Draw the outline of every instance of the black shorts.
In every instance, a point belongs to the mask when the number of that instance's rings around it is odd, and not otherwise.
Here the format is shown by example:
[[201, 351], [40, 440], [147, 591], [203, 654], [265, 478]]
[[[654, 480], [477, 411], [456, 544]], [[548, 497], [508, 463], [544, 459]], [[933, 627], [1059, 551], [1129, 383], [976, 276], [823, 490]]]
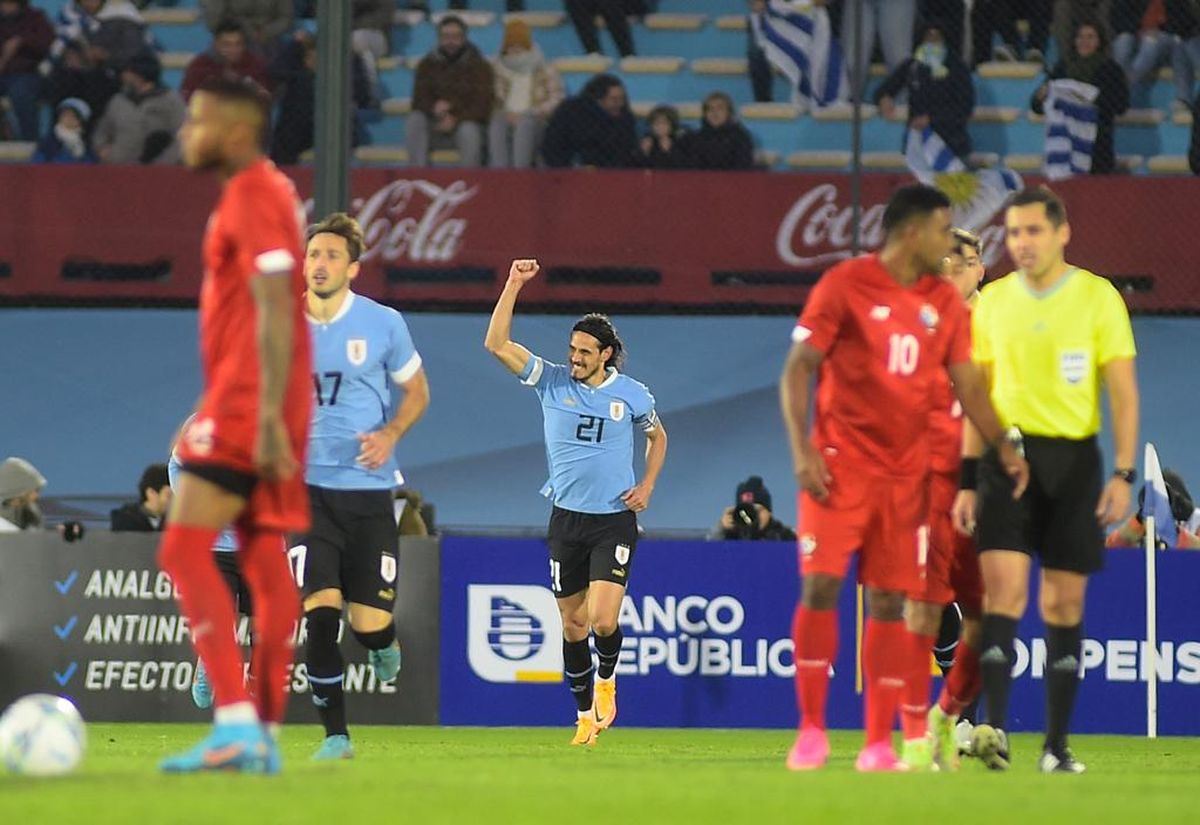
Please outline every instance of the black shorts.
[[249, 590], [238, 565], [235, 551], [222, 551], [218, 550], [213, 552], [217, 567], [234, 601], [235, 609], [238, 613], [248, 616], [252, 615], [252, 604]]
[[233, 494], [245, 499], [249, 499], [258, 480], [257, 476], [237, 470], [222, 464], [208, 464], [192, 462], [187, 462], [181, 465], [180, 470], [210, 482]]
[[1095, 438], [1079, 440], [1024, 436], [1024, 446], [1031, 473], [1029, 487], [1019, 501], [1012, 498], [1013, 483], [1001, 466], [994, 450], [989, 451], [980, 462], [978, 480], [979, 508], [977, 542], [980, 552], [1001, 549], [1019, 551], [1039, 558], [1043, 568], [1088, 574], [1101, 570], [1104, 562], [1104, 534], [1094, 512], [1103, 488], [1102, 458]]
[[608, 514], [586, 514], [556, 507], [552, 511], [548, 532], [551, 575], [551, 589], [556, 597], [561, 598], [573, 595], [585, 589], [593, 581], [606, 581], [627, 585], [638, 536], [636, 516], [631, 510]]
[[307, 549], [301, 552], [295, 547], [290, 551], [297, 575], [297, 583], [306, 597], [321, 590], [338, 589], [346, 601], [391, 611], [394, 605], [398, 570], [398, 535], [392, 495], [389, 490], [334, 490], [309, 485], [312, 525], [301, 546]]

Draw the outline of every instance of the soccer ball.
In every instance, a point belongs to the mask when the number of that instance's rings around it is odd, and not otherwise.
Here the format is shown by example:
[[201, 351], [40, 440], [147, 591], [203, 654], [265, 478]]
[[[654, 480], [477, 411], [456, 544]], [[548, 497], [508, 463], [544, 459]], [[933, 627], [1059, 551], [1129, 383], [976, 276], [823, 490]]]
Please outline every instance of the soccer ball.
[[75, 769], [82, 759], [86, 746], [86, 734], [84, 722], [76, 707], [66, 698], [48, 694], [33, 694], [21, 698], [8, 707], [0, 718], [0, 757], [10, 772], [32, 776], [54, 776], [67, 774]]

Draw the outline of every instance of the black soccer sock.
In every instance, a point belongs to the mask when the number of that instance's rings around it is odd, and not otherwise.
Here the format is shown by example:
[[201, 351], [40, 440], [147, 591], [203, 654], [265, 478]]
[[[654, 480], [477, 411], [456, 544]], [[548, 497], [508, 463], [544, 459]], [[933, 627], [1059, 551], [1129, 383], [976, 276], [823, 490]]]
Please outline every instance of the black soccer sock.
[[307, 612], [306, 666], [313, 701], [327, 736], [348, 735], [345, 716], [343, 684], [343, 661], [337, 640], [341, 610], [330, 607], [319, 607]]
[[1014, 642], [1018, 623], [1016, 619], [994, 614], [985, 614], [983, 618], [983, 631], [980, 658], [980, 664], [987, 709], [987, 724], [1003, 729], [1006, 723], [1006, 715], [1014, 661]]
[[570, 690], [575, 699], [578, 711], [585, 712], [591, 709], [593, 701], [593, 667], [588, 640], [584, 639], [575, 643], [564, 639], [563, 646], [564, 671], [569, 683]]
[[392, 644], [396, 637], [394, 624], [390, 624], [379, 630], [367, 632], [362, 632], [352, 629], [356, 638], [363, 647], [371, 651], [384, 649]]
[[597, 678], [608, 680], [613, 677], [619, 657], [623, 639], [623, 635], [619, 627], [610, 635], [606, 636], [594, 635], [598, 659]]
[[1047, 656], [1046, 671], [1046, 714], [1047, 724], [1044, 748], [1059, 756], [1066, 749], [1069, 724], [1078, 687], [1082, 637], [1082, 627], [1078, 624], [1071, 627], [1046, 626], [1046, 641]]

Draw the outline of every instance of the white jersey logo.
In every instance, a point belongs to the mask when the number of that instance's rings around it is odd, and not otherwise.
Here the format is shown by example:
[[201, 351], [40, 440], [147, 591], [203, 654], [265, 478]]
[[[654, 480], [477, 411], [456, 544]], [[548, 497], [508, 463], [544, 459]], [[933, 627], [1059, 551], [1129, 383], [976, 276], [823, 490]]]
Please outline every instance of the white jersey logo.
[[612, 401], [610, 404], [610, 416], [613, 421], [621, 421], [625, 415], [625, 404], [621, 401]]
[[366, 339], [359, 338], [347, 339], [346, 350], [347, 358], [352, 365], [357, 366], [362, 366], [365, 362], [367, 358], [367, 343]]

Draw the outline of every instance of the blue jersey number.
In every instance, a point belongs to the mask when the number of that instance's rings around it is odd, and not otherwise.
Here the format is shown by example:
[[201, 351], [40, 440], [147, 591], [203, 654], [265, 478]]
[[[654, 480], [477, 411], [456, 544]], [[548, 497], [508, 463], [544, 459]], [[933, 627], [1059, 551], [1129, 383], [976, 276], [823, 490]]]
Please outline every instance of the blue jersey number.
[[[316, 398], [319, 406], [331, 405], [336, 405], [339, 392], [343, 377], [343, 373], [339, 371], [329, 371], [322, 374], [313, 373], [313, 378], [316, 394]], [[323, 378], [332, 380], [332, 390], [328, 399], [325, 398], [322, 381]]]
[[604, 425], [604, 419], [596, 416], [585, 416], [581, 415], [579, 424], [576, 430], [576, 438], [581, 441], [591, 443], [601, 443]]

